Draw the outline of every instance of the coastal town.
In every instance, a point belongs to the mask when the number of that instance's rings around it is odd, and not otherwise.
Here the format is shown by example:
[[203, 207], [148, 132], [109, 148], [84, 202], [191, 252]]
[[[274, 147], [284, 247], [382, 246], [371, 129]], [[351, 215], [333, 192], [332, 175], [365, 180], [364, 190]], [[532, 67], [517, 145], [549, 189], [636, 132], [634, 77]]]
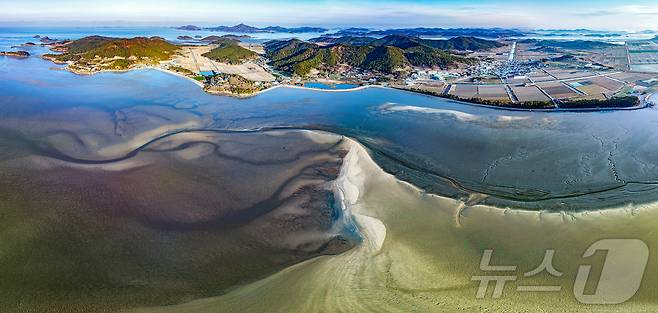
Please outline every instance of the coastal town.
[[[201, 28], [189, 25], [178, 28], [191, 34], [178, 36], [174, 41], [159, 37], [117, 38], [93, 36], [75, 40], [62, 40], [34, 35], [41, 45], [53, 51], [42, 57], [65, 66], [76, 74], [92, 74], [104, 71], [121, 71], [143, 68], [154, 68], [190, 78], [208, 93], [247, 97], [277, 86], [303, 86], [328, 90], [376, 85], [412, 91], [485, 105], [535, 109], [574, 109], [608, 107], [639, 107], [649, 105], [648, 97], [658, 89], [658, 62], [654, 52], [658, 43], [652, 39], [630, 41], [622, 43], [585, 40], [543, 40], [523, 38], [508, 38], [506, 34], [490, 34], [472, 30], [447, 39], [425, 39], [409, 29], [381, 33], [377, 36], [360, 29], [348, 29], [303, 41], [294, 38], [299, 32], [328, 30], [312, 28], [256, 28], [243, 24], [230, 27], [210, 28], [223, 34], [206, 36], [194, 35]], [[254, 40], [252, 35], [277, 31], [289, 32], [292, 39]], [[7, 56], [28, 58], [29, 52], [19, 50], [2, 53]], [[23, 47], [37, 45], [28, 41]]]

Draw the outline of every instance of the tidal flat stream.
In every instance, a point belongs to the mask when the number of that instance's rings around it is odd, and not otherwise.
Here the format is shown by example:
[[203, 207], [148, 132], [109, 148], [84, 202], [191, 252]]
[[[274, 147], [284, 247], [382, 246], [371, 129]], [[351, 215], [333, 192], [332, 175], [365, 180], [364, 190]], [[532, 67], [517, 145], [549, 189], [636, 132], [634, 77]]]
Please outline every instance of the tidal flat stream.
[[[375, 160], [387, 171], [432, 193], [465, 199], [476, 193], [483, 203], [503, 207], [556, 211], [586, 211], [656, 201], [658, 147], [653, 144], [657, 134], [658, 111], [652, 108], [630, 111], [570, 113], [522, 112], [476, 107], [443, 99], [389, 89], [373, 88], [351, 92], [325, 92], [280, 88], [249, 99], [235, 99], [204, 94], [193, 83], [153, 70], [99, 74], [88, 78], [50, 69], [53, 65], [36, 58], [24, 60], [3, 60], [1, 95], [4, 104], [1, 108], [3, 128], [42, 140], [49, 139], [48, 134], [71, 132], [99, 132], [94, 128], [107, 127], [110, 134], [101, 140], [142, 142], [167, 132], [188, 128], [255, 129], [280, 126], [325, 130], [355, 138], [370, 149]], [[80, 151], [92, 155], [98, 151]], [[60, 149], [77, 149], [71, 146]]]
[[[7, 312], [61, 312], [63, 308], [81, 312], [111, 312], [135, 309], [148, 312], [498, 312], [656, 312], [656, 259], [650, 256], [644, 280], [635, 298], [620, 306], [587, 306], [573, 299], [573, 290], [578, 267], [586, 261], [599, 268], [603, 258], [583, 259], [584, 250], [598, 240], [609, 238], [640, 238], [651, 250], [657, 247], [658, 149], [658, 111], [652, 108], [630, 111], [559, 113], [495, 110], [397, 90], [373, 88], [349, 92], [327, 92], [279, 88], [245, 100], [204, 94], [194, 83], [154, 70], [77, 76], [35, 56], [24, 60], [0, 58], [0, 233], [0, 302]], [[484, 249], [494, 249], [492, 263], [517, 266], [518, 281], [509, 284], [501, 299], [476, 299], [480, 261]], [[547, 249], [555, 249], [554, 265], [563, 276], [538, 276], [524, 282], [522, 275], [539, 265]], [[514, 292], [519, 285], [537, 284], [551, 283], [561, 287], [557, 293]]]

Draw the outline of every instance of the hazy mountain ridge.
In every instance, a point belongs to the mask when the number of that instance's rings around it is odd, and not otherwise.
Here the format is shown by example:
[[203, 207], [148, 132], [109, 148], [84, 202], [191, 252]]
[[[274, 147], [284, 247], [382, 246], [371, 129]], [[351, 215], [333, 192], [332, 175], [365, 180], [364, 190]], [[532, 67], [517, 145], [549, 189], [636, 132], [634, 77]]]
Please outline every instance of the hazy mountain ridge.
[[371, 37], [360, 37], [350, 36], [336, 37], [324, 36], [310, 39], [308, 42], [332, 44], [361, 45], [386, 46], [393, 46], [404, 49], [421, 45], [444, 50], [473, 51], [484, 50], [503, 46], [503, 44], [495, 41], [476, 38], [474, 37], [464, 37], [462, 36], [444, 40], [433, 40], [401, 35], [390, 35], [379, 39]]
[[523, 31], [513, 29], [495, 28], [433, 28], [419, 27], [417, 28], [405, 28], [378, 30], [373, 30], [362, 28], [350, 28], [341, 30], [331, 35], [338, 36], [380, 36], [397, 35], [421, 37], [449, 37], [468, 36], [484, 38], [522, 37], [526, 35]]
[[205, 30], [230, 33], [277, 33], [275, 32], [284, 33], [310, 33], [314, 32], [321, 33], [328, 31], [328, 29], [319, 27], [295, 27], [289, 28], [278, 26], [270, 26], [261, 28], [243, 24], [237, 24], [239, 25], [229, 26], [205, 27], [201, 27], [193, 25], [189, 25], [178, 27], [176, 28], [180, 30], [196, 31]]

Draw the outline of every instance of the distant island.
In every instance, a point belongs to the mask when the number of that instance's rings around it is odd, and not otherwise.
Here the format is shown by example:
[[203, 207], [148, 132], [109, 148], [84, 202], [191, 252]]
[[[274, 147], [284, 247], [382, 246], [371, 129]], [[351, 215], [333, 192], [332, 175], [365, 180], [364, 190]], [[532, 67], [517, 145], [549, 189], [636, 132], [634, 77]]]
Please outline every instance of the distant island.
[[[519, 30], [498, 28], [427, 28], [423, 27], [415, 28], [403, 28], [376, 30], [365, 28], [352, 27], [340, 30], [330, 35], [335, 37], [348, 36], [375, 37], [379, 37], [391, 35], [397, 35], [419, 37], [443, 37], [448, 38], [452, 37], [465, 36], [496, 39], [501, 38], [517, 37], [518, 38], [526, 36], [525, 32]], [[243, 24], [239, 24], [232, 26], [201, 27], [194, 25], [186, 25], [175, 28], [179, 30], [194, 31], [203, 31], [201, 30], [240, 34], [257, 33], [327, 33], [329, 29], [321, 27], [292, 27], [270, 26], [261, 28]]]
[[46, 44], [51, 43], [53, 43], [57, 41], [57, 40], [50, 38], [46, 36], [44, 37], [39, 37], [39, 41]]
[[240, 35], [229, 34], [220, 36], [213, 35], [205, 37], [197, 36], [194, 37], [185, 35], [181, 36], [178, 36], [177, 39], [183, 41], [196, 41], [210, 43], [223, 40], [224, 39], [229, 39], [238, 40], [252, 38], [251, 36], [247, 35]]
[[365, 28], [348, 28], [337, 32], [332, 36], [380, 36], [397, 35], [421, 37], [448, 37], [468, 36], [486, 38], [495, 38], [522, 37], [527, 36], [524, 32], [512, 29], [492, 28], [430, 28], [420, 27], [418, 28], [404, 28], [380, 30], [373, 30]]
[[332, 44], [339, 44], [361, 46], [369, 45], [380, 46], [385, 45], [398, 47], [404, 49], [419, 46], [426, 46], [438, 49], [446, 50], [465, 51], [478, 51], [505, 46], [496, 41], [481, 39], [473, 37], [460, 36], [445, 40], [436, 40], [424, 39], [417, 37], [401, 35], [390, 35], [382, 38], [345, 36], [340, 37], [324, 36], [310, 39], [309, 42]]
[[289, 28], [278, 26], [270, 26], [262, 28], [255, 27], [244, 24], [237, 24], [239, 25], [229, 26], [205, 27], [201, 27], [193, 25], [187, 25], [176, 28], [180, 30], [195, 31], [205, 30], [212, 31], [230, 33], [246, 34], [247, 33], [318, 33], [323, 33], [328, 31], [328, 29], [319, 27], [297, 27]]
[[176, 29], [181, 30], [193, 31], [197, 31], [202, 30], [202, 28], [194, 25], [186, 25], [184, 26], [176, 27]]
[[0, 56], [4, 56], [20, 58], [25, 58], [30, 56], [30, 54], [28, 52], [24, 51], [9, 51], [3, 52], [5, 51], [0, 51]]
[[186, 41], [190, 41], [197, 40], [196, 38], [189, 36], [178, 36], [177, 39], [179, 40]]

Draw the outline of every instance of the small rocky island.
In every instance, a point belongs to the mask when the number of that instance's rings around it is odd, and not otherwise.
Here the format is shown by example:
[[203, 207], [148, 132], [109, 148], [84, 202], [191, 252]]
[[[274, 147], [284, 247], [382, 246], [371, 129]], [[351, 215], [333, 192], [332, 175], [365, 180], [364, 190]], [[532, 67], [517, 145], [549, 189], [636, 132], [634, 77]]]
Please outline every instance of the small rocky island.
[[0, 51], [0, 56], [4, 56], [20, 58], [26, 58], [30, 56], [30, 54], [26, 51]]

